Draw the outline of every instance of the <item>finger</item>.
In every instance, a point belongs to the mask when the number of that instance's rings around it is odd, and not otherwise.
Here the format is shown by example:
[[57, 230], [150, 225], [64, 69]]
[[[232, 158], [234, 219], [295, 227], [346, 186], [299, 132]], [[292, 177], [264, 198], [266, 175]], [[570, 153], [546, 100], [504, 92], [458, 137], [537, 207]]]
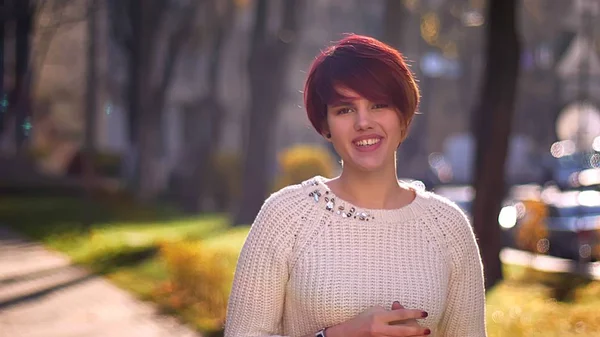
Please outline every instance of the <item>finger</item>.
[[421, 326], [417, 320], [413, 319], [410, 320], [396, 321], [389, 322], [389, 325], [400, 325], [417, 326]]
[[384, 322], [401, 321], [413, 319], [419, 319], [427, 317], [427, 313], [421, 310], [411, 309], [400, 309], [396, 310], [393, 310], [380, 313], [379, 316]]
[[427, 328], [410, 326], [402, 325], [398, 325], [394, 326], [383, 326], [381, 333], [386, 336], [406, 337], [427, 336], [431, 334], [431, 330]]
[[403, 307], [398, 301], [394, 301], [391, 308], [393, 310], [404, 309], [404, 305]]
[[[391, 322], [388, 324], [392, 325], [399, 324], [404, 324], [412, 326], [420, 326], [418, 322], [417, 321], [413, 319], [414, 320], [397, 321]], [[392, 310], [396, 310], [403, 309], [406, 308], [397, 301], [394, 301], [392, 305]]]

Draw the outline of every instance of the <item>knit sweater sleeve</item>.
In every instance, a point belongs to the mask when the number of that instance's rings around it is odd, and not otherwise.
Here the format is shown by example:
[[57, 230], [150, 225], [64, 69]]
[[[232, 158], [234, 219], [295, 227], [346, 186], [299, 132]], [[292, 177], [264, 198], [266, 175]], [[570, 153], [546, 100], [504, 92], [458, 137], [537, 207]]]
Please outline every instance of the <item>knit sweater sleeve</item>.
[[293, 197], [284, 191], [279, 191], [266, 200], [252, 225], [238, 260], [229, 302], [224, 337], [251, 337], [282, 336], [282, 320], [286, 283], [288, 279], [288, 264], [292, 245], [293, 231], [290, 218], [292, 213]]
[[447, 231], [446, 237], [451, 259], [451, 273], [449, 283], [447, 306], [440, 324], [440, 336], [447, 337], [486, 337], [485, 308], [485, 297], [483, 267], [475, 235], [468, 219], [459, 207], [449, 202], [445, 215], [447, 225], [451, 226]]

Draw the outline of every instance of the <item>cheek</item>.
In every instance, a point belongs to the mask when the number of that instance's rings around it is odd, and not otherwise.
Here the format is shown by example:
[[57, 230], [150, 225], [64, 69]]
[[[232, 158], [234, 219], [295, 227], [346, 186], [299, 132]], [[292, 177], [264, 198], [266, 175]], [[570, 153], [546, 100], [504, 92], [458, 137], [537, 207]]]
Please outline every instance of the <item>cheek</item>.
[[381, 123], [384, 127], [389, 135], [393, 135], [402, 138], [403, 134], [405, 133], [405, 129], [404, 124], [400, 118], [397, 112], [391, 110], [390, 113], [386, 114], [384, 119]]
[[342, 141], [347, 135], [348, 133], [348, 126], [345, 120], [340, 119], [336, 118], [328, 118], [328, 125], [329, 131], [332, 135], [332, 140]]
[[347, 141], [346, 141], [344, 136], [334, 130], [332, 130], [332, 135], [331, 142], [333, 146], [336, 150], [338, 152], [343, 151], [346, 145]]

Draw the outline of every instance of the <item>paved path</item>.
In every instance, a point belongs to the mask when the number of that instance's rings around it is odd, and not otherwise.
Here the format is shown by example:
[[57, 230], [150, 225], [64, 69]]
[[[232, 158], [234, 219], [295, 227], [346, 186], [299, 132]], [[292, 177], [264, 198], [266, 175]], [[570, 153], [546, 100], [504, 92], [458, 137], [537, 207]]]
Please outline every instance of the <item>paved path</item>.
[[137, 336], [150, 337], [200, 337], [200, 335], [185, 327], [172, 318], [159, 315], [152, 305], [137, 300], [128, 293], [118, 288], [102, 278], [90, 275], [80, 268], [71, 266], [68, 259], [63, 255], [46, 250], [39, 244], [25, 240], [5, 228], [0, 227], [0, 337], [133, 337]]

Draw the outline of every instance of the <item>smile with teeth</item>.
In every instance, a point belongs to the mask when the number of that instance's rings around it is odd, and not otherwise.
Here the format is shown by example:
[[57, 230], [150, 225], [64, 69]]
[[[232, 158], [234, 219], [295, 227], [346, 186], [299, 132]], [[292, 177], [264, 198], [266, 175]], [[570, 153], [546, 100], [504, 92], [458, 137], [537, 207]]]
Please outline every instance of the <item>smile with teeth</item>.
[[379, 138], [373, 138], [369, 139], [365, 139], [355, 142], [355, 145], [360, 146], [368, 146], [373, 145], [379, 143], [381, 139]]

